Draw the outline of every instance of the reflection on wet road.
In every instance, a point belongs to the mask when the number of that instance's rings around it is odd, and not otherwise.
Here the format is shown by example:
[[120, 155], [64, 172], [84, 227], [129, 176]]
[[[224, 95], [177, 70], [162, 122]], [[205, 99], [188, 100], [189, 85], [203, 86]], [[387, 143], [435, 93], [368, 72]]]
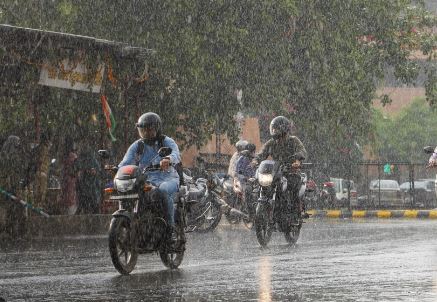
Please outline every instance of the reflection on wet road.
[[308, 301], [437, 301], [437, 221], [411, 220], [366, 220], [360, 221], [340, 220], [310, 220], [303, 227], [297, 247], [288, 247], [281, 233], [275, 233], [268, 249], [260, 249], [254, 233], [241, 226], [221, 225], [211, 234], [190, 234], [185, 258], [179, 270], [166, 270], [156, 254], [140, 255], [137, 266], [130, 276], [122, 276], [112, 267], [105, 237], [83, 238], [68, 238], [46, 241], [37, 241], [1, 248], [0, 253], [0, 296], [9, 301], [72, 301], [77, 300], [102, 301]]

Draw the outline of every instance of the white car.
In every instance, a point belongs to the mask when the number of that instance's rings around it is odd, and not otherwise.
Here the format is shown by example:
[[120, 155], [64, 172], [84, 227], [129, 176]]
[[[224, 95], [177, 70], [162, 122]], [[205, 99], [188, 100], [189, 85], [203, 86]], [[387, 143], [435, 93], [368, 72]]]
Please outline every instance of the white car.
[[351, 207], [353, 207], [357, 206], [357, 191], [355, 185], [353, 181], [348, 181], [348, 180], [340, 178], [330, 178], [330, 181], [334, 183], [334, 187], [336, 192], [336, 195], [337, 203], [344, 207], [348, 207], [348, 183], [350, 182], [350, 201]]

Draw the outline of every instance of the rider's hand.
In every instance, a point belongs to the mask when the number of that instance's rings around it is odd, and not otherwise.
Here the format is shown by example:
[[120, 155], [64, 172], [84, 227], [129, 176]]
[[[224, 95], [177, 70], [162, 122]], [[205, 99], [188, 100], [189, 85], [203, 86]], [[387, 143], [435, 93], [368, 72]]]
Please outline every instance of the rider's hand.
[[295, 160], [292, 164], [292, 169], [299, 169], [301, 166], [301, 161], [299, 160]]
[[255, 159], [253, 159], [250, 164], [251, 167], [254, 168], [258, 165], [258, 161]]
[[430, 158], [427, 166], [426, 167], [427, 169], [430, 168], [437, 166], [437, 159]]
[[163, 158], [160, 162], [160, 166], [161, 170], [165, 171], [169, 169], [170, 163], [170, 159], [168, 158]]

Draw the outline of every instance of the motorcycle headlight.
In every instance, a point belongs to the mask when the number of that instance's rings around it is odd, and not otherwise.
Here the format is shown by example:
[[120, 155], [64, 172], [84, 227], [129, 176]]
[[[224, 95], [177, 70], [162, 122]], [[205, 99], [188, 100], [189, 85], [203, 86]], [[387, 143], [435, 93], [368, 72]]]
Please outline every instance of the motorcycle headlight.
[[114, 187], [117, 191], [122, 192], [126, 192], [133, 189], [134, 186], [136, 181], [136, 178], [132, 178], [134, 179], [129, 179], [125, 180], [115, 179], [114, 182]]
[[272, 184], [273, 180], [273, 175], [271, 174], [263, 174], [259, 173], [258, 176], [258, 181], [261, 186], [270, 186]]

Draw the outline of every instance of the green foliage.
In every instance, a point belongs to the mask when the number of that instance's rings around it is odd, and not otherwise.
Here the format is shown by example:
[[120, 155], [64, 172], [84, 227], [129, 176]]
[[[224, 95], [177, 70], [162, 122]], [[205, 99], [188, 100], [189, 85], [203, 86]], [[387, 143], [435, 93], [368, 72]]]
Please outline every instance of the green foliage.
[[[417, 63], [410, 59], [411, 52], [420, 49], [432, 60], [436, 49], [436, 35], [428, 29], [436, 25], [436, 17], [408, 0], [287, 0], [257, 1], [241, 0], [213, 1], [193, 0], [131, 1], [43, 0], [31, 2], [7, 0], [1, 6], [0, 23], [92, 36], [155, 50], [155, 54], [142, 62], [130, 61], [117, 64], [116, 58], [109, 58], [120, 87], [108, 88], [108, 98], [117, 120], [132, 126], [142, 112], [152, 110], [163, 116], [167, 133], [185, 141], [186, 145], [202, 145], [216, 129], [236, 139], [235, 113], [242, 110], [256, 114], [286, 114], [294, 120], [300, 136], [309, 150], [310, 160], [323, 163], [327, 171], [344, 171], [349, 160], [358, 160], [362, 156], [359, 145], [366, 145], [372, 126], [372, 101], [388, 67], [394, 67], [396, 78], [406, 83], [412, 82], [418, 73]], [[430, 64], [428, 70], [427, 99], [430, 104], [437, 103], [435, 64]], [[131, 140], [136, 134], [133, 128], [125, 134], [119, 126], [116, 136]], [[68, 119], [73, 121], [79, 110], [73, 104]], [[235, 92], [240, 89], [244, 92], [241, 103], [237, 101]], [[148, 75], [147, 81], [136, 81], [144, 74]], [[98, 99], [88, 102], [93, 106], [98, 108]], [[382, 103], [390, 103], [388, 96], [382, 96]], [[120, 89], [125, 92], [120, 98]]]
[[423, 162], [426, 158], [422, 151], [423, 147], [427, 145], [437, 145], [437, 114], [434, 110], [430, 110], [429, 106], [423, 98], [415, 100], [412, 104], [404, 109], [396, 116], [392, 118], [385, 117], [380, 111], [375, 110], [373, 114], [374, 132], [372, 143], [373, 150], [379, 150], [376, 155], [380, 160], [395, 161], [402, 161]]

